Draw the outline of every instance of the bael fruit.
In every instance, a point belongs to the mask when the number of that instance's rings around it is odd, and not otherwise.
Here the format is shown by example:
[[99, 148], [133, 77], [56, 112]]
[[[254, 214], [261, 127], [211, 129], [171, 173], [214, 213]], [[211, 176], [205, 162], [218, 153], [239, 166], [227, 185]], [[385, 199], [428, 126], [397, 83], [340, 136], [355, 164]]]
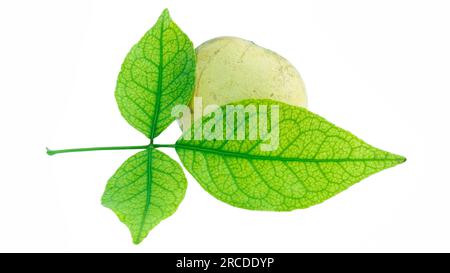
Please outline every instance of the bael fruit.
[[[222, 105], [246, 99], [270, 99], [301, 107], [307, 107], [307, 99], [303, 81], [295, 67], [284, 58], [273, 51], [261, 47], [250, 41], [235, 37], [220, 37], [205, 42], [196, 48], [197, 64], [194, 97], [202, 97], [202, 105], [204, 110], [207, 105]], [[193, 100], [190, 104], [191, 111], [194, 111]]]

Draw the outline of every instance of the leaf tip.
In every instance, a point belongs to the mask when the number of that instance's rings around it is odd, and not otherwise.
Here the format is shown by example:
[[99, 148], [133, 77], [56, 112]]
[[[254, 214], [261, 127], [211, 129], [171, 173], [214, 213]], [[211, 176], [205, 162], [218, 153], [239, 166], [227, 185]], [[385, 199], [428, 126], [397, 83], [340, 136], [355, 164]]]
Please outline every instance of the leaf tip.
[[162, 12], [160, 17], [162, 18], [166, 17], [170, 18], [170, 14], [168, 8], [165, 8]]
[[132, 241], [134, 245], [139, 245], [143, 240], [143, 238], [135, 238], [133, 237]]
[[401, 155], [394, 155], [395, 157], [395, 165], [398, 165], [403, 163], [407, 161], [407, 158]]

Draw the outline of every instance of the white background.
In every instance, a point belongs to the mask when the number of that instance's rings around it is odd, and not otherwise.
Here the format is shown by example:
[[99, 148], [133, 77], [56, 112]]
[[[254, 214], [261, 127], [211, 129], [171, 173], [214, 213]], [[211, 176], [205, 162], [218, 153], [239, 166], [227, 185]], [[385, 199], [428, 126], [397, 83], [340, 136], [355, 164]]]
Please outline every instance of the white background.
[[[1, 1], [0, 11], [0, 251], [110, 251], [151, 252], [194, 251], [349, 252], [450, 251], [450, 196], [449, 161], [450, 38], [450, 5], [448, 1], [207, 1], [18, 1]], [[146, 138], [127, 124], [120, 115], [114, 99], [115, 82], [122, 60], [130, 48], [152, 26], [164, 7], [169, 7], [172, 17], [197, 45], [216, 36], [231, 35], [246, 38], [283, 55], [297, 67], [305, 81], [311, 110], [355, 134], [375, 146], [408, 157], [407, 163], [374, 175], [333, 198], [312, 208], [285, 213], [257, 212], [235, 208], [217, 200], [204, 191], [188, 173], [189, 184], [186, 197], [175, 214], [156, 227], [141, 245], [133, 246], [128, 230], [110, 210], [101, 206], [100, 199], [107, 180], [133, 151], [112, 151], [46, 156], [45, 147], [57, 148], [146, 144]], [[173, 143], [179, 135], [177, 124], [157, 138], [159, 142]], [[173, 150], [164, 150], [178, 160]]]

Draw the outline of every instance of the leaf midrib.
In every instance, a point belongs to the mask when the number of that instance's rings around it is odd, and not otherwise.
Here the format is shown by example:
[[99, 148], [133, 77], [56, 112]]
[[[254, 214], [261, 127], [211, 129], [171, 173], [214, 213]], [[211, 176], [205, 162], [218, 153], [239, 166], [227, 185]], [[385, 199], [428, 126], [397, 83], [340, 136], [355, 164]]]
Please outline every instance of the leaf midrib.
[[163, 36], [164, 24], [166, 19], [166, 15], [162, 19], [160, 29], [159, 50], [159, 57], [158, 74], [158, 78], [155, 102], [155, 106], [154, 111], [153, 118], [150, 135], [149, 136], [152, 143], [155, 136], [157, 131], [157, 127], [158, 119], [160, 111], [161, 95], [162, 91], [163, 63]]
[[143, 213], [141, 222], [139, 227], [139, 231], [137, 236], [137, 240], [140, 241], [141, 240], [141, 236], [143, 229], [150, 205], [151, 194], [152, 188], [152, 149], [147, 149], [147, 169], [146, 198], [146, 202]]
[[253, 160], [268, 160], [273, 161], [292, 162], [296, 162], [309, 163], [307, 162], [323, 163], [332, 162], [330, 163], [353, 162], [388, 161], [393, 161], [401, 163], [405, 161], [405, 158], [399, 156], [396, 158], [344, 158], [340, 159], [334, 158], [324, 159], [308, 158], [290, 157], [272, 156], [268, 156], [254, 155], [221, 150], [195, 146], [184, 144], [176, 143], [175, 146], [176, 149], [182, 149], [201, 152], [219, 155], [223, 156], [243, 158]]

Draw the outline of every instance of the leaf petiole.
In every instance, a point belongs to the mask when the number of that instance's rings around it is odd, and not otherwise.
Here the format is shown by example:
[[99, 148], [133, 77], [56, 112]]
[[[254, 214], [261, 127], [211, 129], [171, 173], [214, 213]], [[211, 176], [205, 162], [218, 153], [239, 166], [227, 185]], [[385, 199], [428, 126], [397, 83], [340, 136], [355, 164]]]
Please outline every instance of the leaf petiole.
[[152, 144], [149, 146], [156, 148], [176, 148], [176, 144]]
[[47, 154], [51, 156], [57, 154], [65, 153], [78, 152], [96, 151], [115, 150], [125, 150], [142, 149], [146, 149], [152, 146], [148, 145], [141, 145], [139, 146], [122, 146], [102, 147], [97, 147], [81, 148], [65, 149], [57, 150], [53, 150], [46, 148], [47, 150]]

